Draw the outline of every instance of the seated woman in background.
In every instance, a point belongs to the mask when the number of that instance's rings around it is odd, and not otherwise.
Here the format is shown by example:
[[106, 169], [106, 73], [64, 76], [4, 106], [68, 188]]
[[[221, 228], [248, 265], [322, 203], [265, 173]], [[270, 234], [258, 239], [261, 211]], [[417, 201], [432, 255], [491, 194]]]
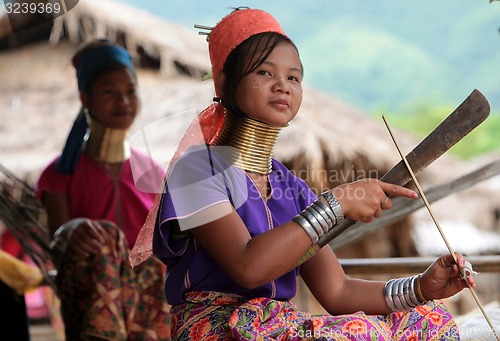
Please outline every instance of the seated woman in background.
[[[38, 179], [37, 194], [47, 212], [49, 228], [53, 234], [52, 248], [54, 261], [57, 266], [56, 291], [61, 303], [61, 312], [65, 327], [66, 340], [168, 340], [170, 336], [169, 329], [169, 308], [161, 291], [165, 269], [161, 263], [152, 259], [133, 270], [128, 260], [129, 252], [153, 202], [155, 189], [153, 184], [149, 193], [140, 191], [134, 181], [130, 159], [131, 151], [126, 140], [128, 130], [133, 123], [139, 109], [136, 72], [130, 55], [125, 49], [105, 41], [95, 41], [80, 49], [72, 60], [76, 70], [82, 108], [73, 126], [62, 154], [49, 164]], [[161, 177], [163, 172], [157, 163], [150, 171]], [[140, 187], [145, 188], [148, 184], [142, 183]]]

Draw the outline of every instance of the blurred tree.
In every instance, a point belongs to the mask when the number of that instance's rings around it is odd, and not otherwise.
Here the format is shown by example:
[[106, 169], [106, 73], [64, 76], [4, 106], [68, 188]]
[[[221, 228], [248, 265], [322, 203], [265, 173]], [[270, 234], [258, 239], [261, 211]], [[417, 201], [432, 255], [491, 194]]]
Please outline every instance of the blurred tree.
[[[402, 129], [410, 131], [422, 138], [426, 136], [450, 114], [455, 109], [450, 105], [435, 106], [430, 100], [422, 100], [417, 103], [408, 111], [400, 115], [395, 115], [391, 118], [391, 122], [396, 126]], [[497, 113], [492, 113], [488, 119], [475, 129], [462, 141], [450, 149], [450, 153], [462, 159], [469, 159], [482, 154], [488, 153], [493, 151], [500, 150], [500, 146], [498, 136], [498, 131], [500, 131], [500, 115]], [[380, 111], [377, 116], [382, 114]]]

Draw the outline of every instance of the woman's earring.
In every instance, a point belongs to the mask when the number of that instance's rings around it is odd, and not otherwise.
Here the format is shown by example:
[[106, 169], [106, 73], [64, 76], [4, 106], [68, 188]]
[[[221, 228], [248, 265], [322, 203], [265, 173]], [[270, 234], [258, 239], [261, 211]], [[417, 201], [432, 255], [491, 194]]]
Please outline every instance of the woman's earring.
[[90, 113], [87, 107], [83, 107], [82, 111], [83, 111], [84, 116], [88, 126], [90, 126], [91, 119], [90, 114]]

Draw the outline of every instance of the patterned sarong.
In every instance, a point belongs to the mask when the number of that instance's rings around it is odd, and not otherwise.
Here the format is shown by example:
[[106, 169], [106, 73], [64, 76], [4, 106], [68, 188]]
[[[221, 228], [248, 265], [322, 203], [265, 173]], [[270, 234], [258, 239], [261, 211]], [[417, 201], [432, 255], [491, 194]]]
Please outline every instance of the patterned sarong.
[[70, 249], [66, 254], [64, 261], [60, 264], [56, 280], [57, 294], [61, 302], [61, 311], [65, 327], [66, 341], [81, 340], [170, 340], [170, 322], [169, 307], [165, 301], [163, 289], [165, 268], [158, 260], [152, 258], [132, 270], [128, 258], [129, 251], [125, 236], [121, 230], [114, 224], [105, 224], [108, 233], [105, 238], [107, 243], [98, 255], [83, 261], [72, 258]]
[[298, 311], [296, 306], [291, 302], [262, 298], [247, 300], [239, 296], [210, 292], [194, 292], [187, 294], [186, 299], [189, 303], [172, 307], [172, 340], [202, 340], [206, 341], [225, 340], [374, 340], [425, 340], [430, 341], [459, 340], [458, 328], [444, 304], [438, 301], [432, 301], [411, 311], [377, 316], [369, 315], [359, 312], [354, 314], [337, 316], [312, 314]]

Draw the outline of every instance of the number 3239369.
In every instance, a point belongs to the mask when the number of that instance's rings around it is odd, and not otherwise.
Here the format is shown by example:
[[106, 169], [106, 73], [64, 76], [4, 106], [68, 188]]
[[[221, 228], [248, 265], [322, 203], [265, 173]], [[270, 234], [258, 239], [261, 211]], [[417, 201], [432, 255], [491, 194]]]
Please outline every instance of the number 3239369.
[[58, 1], [53, 3], [49, 2], [43, 3], [45, 2], [24, 2], [5, 2], [5, 8], [7, 14], [29, 14], [27, 13], [36, 14], [53, 14], [58, 15], [63, 14], [64, 9]]

